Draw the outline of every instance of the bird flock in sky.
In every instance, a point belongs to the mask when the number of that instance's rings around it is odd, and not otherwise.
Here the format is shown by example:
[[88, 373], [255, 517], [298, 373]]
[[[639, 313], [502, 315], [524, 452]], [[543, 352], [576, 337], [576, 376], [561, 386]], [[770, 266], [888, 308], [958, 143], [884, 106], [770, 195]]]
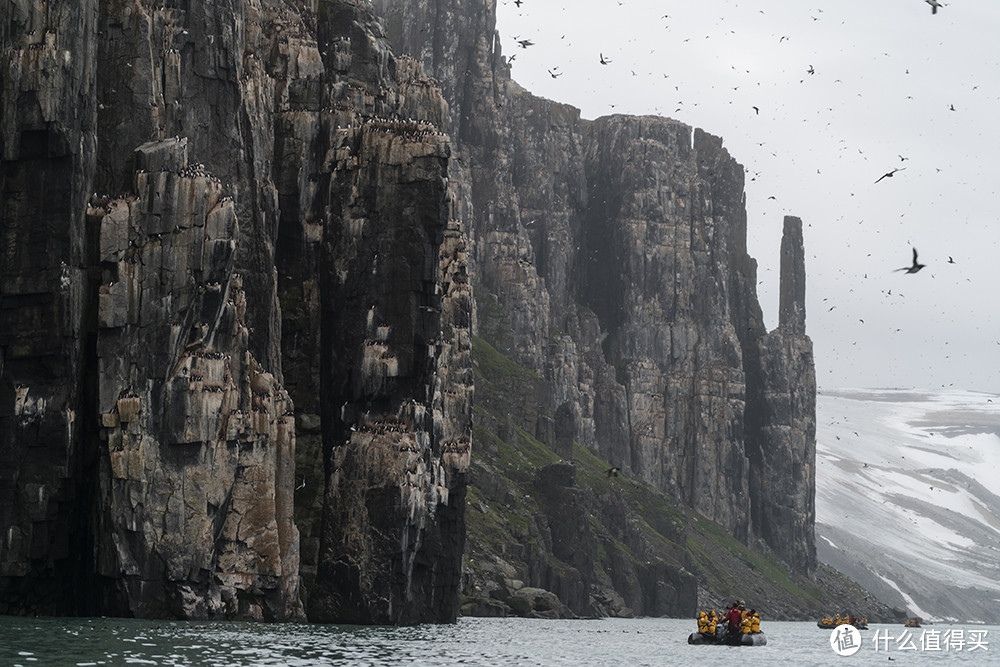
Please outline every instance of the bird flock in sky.
[[764, 5], [737, 0], [714, 3], [660, 3], [653, 0], [590, 0], [584, 3], [552, 0], [499, 0], [496, 26], [514, 79], [532, 93], [578, 108], [583, 119], [621, 113], [669, 119], [714, 134], [745, 170], [748, 250], [758, 263], [758, 296], [766, 321], [778, 311], [779, 225], [783, 215], [800, 216], [805, 228], [812, 337], [817, 350], [817, 369], [829, 386], [927, 386], [955, 382], [968, 389], [996, 390], [996, 375], [986, 372], [982, 357], [1000, 350], [998, 315], [983, 312], [977, 286], [989, 278], [991, 257], [1000, 249], [1000, 234], [994, 224], [1000, 187], [990, 165], [1000, 145], [992, 118], [1000, 109], [1000, 58], [989, 29], [1000, 19], [1000, 5], [987, 0], [952, 3], [947, 0], [900, 0], [874, 13], [863, 0], [806, 4], [788, 0]]
[[[927, 265], [917, 262], [917, 250], [912, 248], [913, 258], [911, 266], [899, 268], [895, 271], [904, 271], [909, 274], [916, 273]], [[897, 167], [885, 172], [875, 180], [876, 184], [887, 178], [892, 178], [895, 174], [905, 170], [905, 167]], [[520, 48], [526, 49], [536, 44], [530, 39], [523, 39], [517, 34], [514, 38]], [[924, 0], [930, 7], [933, 14], [937, 14], [939, 8], [945, 6], [937, 0]], [[548, 73], [553, 79], [557, 79], [565, 73], [560, 71], [560, 66], [557, 65], [548, 69]], [[611, 64], [613, 60], [605, 56], [603, 52], [598, 52], [598, 64], [605, 66]], [[811, 63], [806, 70], [807, 74], [813, 75], [817, 72]], [[519, 8], [525, 4], [525, 0], [513, 0], [513, 4]], [[751, 107], [758, 116], [760, 112], [759, 106]], [[784, 41], [788, 39], [788, 35], [782, 35], [779, 41]], [[671, 17], [665, 13], [661, 18], [666, 20]], [[951, 111], [956, 110], [953, 104], [948, 106]], [[511, 55], [508, 60], [513, 61], [517, 56]], [[956, 263], [949, 255], [949, 263]], [[901, 161], [906, 161], [905, 157], [899, 156]], [[618, 5], [624, 4], [619, 0]], [[769, 199], [776, 199], [772, 195]]]

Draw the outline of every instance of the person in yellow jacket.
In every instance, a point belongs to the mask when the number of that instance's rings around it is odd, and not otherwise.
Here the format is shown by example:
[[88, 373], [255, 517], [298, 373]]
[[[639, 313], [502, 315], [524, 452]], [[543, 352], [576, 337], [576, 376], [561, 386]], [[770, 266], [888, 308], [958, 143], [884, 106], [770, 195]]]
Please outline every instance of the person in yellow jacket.
[[750, 615], [750, 619], [751, 623], [750, 630], [751, 633], [760, 633], [760, 619], [759, 615], [755, 610], [751, 610]]
[[747, 634], [751, 633], [752, 621], [751, 616], [749, 612], [746, 612], [741, 622], [740, 627], [740, 632]]
[[703, 633], [707, 633], [709, 624], [707, 613], [703, 611], [699, 613], [697, 621], [698, 632]]
[[713, 608], [708, 615], [708, 630], [707, 634], [711, 635], [715, 635], [717, 626], [718, 619]]

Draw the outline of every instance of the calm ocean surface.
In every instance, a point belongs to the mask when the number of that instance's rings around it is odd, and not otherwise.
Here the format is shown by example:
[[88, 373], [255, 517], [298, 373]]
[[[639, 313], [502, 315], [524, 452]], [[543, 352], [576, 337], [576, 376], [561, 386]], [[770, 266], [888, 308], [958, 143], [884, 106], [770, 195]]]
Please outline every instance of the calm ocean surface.
[[[890, 659], [898, 665], [934, 665], [941, 664], [1000, 665], [1000, 626], [936, 625], [910, 631], [907, 637], [902, 625], [874, 625], [862, 634], [862, 646], [856, 654], [842, 658], [832, 650], [829, 631], [804, 622], [763, 622], [768, 644], [760, 647], [690, 646], [685, 641], [695, 625], [693, 620], [671, 619], [534, 620], [466, 618], [451, 626], [380, 627], [231, 623], [166, 622], [103, 618], [71, 619], [38, 619], [0, 616], [0, 667], [128, 665], [190, 666], [433, 665], [609, 665], [631, 667], [647, 665], [763, 665], [808, 666], [885, 664]], [[877, 649], [873, 641], [876, 631], [881, 638]]]

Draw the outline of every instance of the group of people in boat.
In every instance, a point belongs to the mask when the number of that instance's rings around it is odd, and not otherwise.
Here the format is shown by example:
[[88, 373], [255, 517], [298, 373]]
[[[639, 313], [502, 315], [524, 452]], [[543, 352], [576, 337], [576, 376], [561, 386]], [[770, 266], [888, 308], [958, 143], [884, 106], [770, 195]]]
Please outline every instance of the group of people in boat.
[[838, 613], [833, 617], [824, 617], [817, 624], [822, 628], [828, 629], [836, 627], [840, 625], [850, 624], [859, 629], [866, 629], [868, 624], [867, 618], [859, 618], [852, 614], [848, 613], [842, 616]]
[[697, 618], [698, 632], [706, 636], [713, 637], [718, 636], [719, 626], [723, 626], [722, 631], [731, 636], [742, 634], [760, 634], [760, 615], [753, 609], [747, 610], [744, 601], [735, 601], [725, 615], [721, 617], [717, 616], [714, 609], [707, 612], [701, 611]]

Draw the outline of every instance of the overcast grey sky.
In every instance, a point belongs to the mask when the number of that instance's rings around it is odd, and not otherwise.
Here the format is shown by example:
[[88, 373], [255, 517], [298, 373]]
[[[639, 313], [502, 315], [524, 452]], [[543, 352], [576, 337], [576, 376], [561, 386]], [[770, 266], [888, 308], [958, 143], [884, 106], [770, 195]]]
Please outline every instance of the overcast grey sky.
[[[783, 215], [803, 218], [807, 261], [807, 331], [814, 342], [819, 387], [942, 387], [1000, 392], [1000, 297], [996, 292], [1000, 236], [998, 187], [1000, 139], [1000, 0], [953, 0], [933, 14], [925, 0], [839, 0], [835, 2], [770, 1], [534, 0], [498, 0], [498, 27], [505, 55], [514, 57], [513, 78], [537, 95], [578, 106], [586, 119], [614, 113], [663, 115], [722, 137], [732, 156], [745, 167], [750, 252], [759, 262], [759, 293], [767, 327], [776, 326], [779, 246]], [[911, 247], [917, 247], [924, 269], [914, 275], [892, 270], [911, 264]], [[874, 180], [894, 169], [904, 169], [876, 184]], [[517, 39], [535, 43], [523, 49]]]

